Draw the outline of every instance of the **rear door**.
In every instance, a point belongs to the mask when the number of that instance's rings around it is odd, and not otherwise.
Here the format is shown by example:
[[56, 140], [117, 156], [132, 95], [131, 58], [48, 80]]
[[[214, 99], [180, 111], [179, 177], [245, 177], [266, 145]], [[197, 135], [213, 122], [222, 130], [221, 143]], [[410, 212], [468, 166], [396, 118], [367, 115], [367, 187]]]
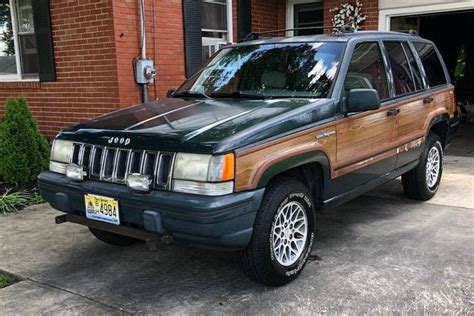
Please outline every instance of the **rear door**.
[[393, 85], [393, 90], [399, 106], [398, 125], [398, 134], [399, 142], [397, 148], [397, 155], [396, 168], [401, 167], [417, 159], [421, 152], [424, 134], [424, 125], [428, 114], [430, 110], [430, 96], [425, 87], [425, 83], [411, 47], [407, 41], [384, 41], [383, 43], [390, 66], [391, 70]]
[[429, 43], [421, 42], [415, 42], [413, 46], [408, 42], [402, 41], [397, 42], [383, 42], [390, 60], [392, 71], [396, 97], [397, 97], [400, 110], [399, 119], [399, 145], [397, 149], [398, 154], [397, 158], [396, 169], [403, 166], [418, 159], [422, 151], [427, 129], [427, 122], [431, 113], [433, 113], [438, 106], [437, 101], [439, 98], [438, 93], [446, 87], [447, 79], [445, 72], [438, 55], [433, 45]]
[[344, 83], [344, 94], [353, 89], [376, 89], [379, 94], [382, 104], [380, 109], [358, 113], [349, 113], [337, 122], [337, 160], [334, 172], [337, 184], [342, 192], [375, 179], [393, 170], [395, 165], [396, 154], [395, 150], [398, 134], [397, 112], [396, 105], [390, 96], [386, 64], [378, 41], [359, 43], [355, 45]]

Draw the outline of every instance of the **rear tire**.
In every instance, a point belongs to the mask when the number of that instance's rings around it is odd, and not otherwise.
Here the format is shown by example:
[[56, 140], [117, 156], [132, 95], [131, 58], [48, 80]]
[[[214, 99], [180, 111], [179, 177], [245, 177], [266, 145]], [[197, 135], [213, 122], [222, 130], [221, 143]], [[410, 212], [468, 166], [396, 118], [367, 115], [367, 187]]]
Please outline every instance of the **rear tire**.
[[415, 200], [425, 201], [430, 199], [434, 196], [438, 189], [442, 175], [443, 167], [443, 148], [439, 136], [431, 132], [428, 137], [424, 151], [421, 155], [419, 163], [417, 167], [402, 175], [402, 183], [405, 194], [408, 197]]
[[111, 245], [123, 247], [132, 245], [133, 244], [138, 242], [139, 240], [125, 236], [120, 235], [101, 230], [89, 227], [89, 229], [95, 237], [101, 241]]
[[271, 286], [279, 286], [287, 284], [296, 278], [300, 274], [306, 263], [312, 247], [314, 238], [314, 204], [311, 195], [305, 185], [301, 182], [291, 178], [279, 178], [268, 187], [255, 221], [252, 239], [246, 249], [240, 252], [241, 265], [245, 273], [254, 280], [260, 283]]

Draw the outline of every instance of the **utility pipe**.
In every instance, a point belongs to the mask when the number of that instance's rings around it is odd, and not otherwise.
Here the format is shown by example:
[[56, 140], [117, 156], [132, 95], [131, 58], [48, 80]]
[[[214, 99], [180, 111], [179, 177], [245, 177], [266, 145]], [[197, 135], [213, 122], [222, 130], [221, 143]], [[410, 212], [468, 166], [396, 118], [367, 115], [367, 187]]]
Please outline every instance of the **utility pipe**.
[[[146, 60], [146, 38], [145, 5], [145, 0], [139, 0], [140, 4], [139, 8], [140, 10], [140, 38], [141, 50], [140, 57], [142, 60]], [[148, 102], [148, 84], [143, 84], [142, 87], [142, 102], [144, 103]]]

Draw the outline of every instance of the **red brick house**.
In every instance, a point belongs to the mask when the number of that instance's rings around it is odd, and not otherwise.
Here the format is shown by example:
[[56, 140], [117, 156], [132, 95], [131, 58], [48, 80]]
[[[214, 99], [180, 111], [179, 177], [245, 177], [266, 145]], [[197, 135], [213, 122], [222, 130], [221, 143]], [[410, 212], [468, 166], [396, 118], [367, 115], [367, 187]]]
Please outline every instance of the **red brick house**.
[[[346, 1], [336, 0], [95, 0], [0, 0], [0, 118], [3, 114], [3, 103], [8, 96], [26, 96], [41, 129], [50, 138], [62, 128], [106, 112], [140, 103], [142, 99], [142, 87], [135, 82], [134, 62], [140, 55], [140, 1], [144, 1], [146, 40], [146, 57], [154, 61], [158, 73], [154, 82], [148, 86], [149, 99], [163, 97], [168, 89], [176, 87], [210, 54], [226, 43], [236, 41], [251, 32], [319, 25], [330, 26], [333, 13], [328, 10]], [[360, 0], [367, 18], [362, 28], [376, 30], [381, 22], [386, 29], [394, 1]], [[381, 18], [378, 6], [385, 6], [388, 13]], [[429, 2], [431, 7], [438, 2], [454, 2], [434, 0]], [[406, 24], [413, 20], [406, 19], [396, 22]], [[461, 3], [455, 10], [467, 10]]]

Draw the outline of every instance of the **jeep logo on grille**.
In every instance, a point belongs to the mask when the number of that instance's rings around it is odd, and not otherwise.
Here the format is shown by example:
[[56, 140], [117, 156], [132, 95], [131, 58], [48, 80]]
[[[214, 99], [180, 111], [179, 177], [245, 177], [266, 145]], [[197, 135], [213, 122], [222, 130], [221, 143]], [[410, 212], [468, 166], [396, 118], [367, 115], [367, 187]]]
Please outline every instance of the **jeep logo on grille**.
[[109, 137], [108, 142], [110, 144], [121, 144], [127, 146], [130, 142], [130, 138]]

